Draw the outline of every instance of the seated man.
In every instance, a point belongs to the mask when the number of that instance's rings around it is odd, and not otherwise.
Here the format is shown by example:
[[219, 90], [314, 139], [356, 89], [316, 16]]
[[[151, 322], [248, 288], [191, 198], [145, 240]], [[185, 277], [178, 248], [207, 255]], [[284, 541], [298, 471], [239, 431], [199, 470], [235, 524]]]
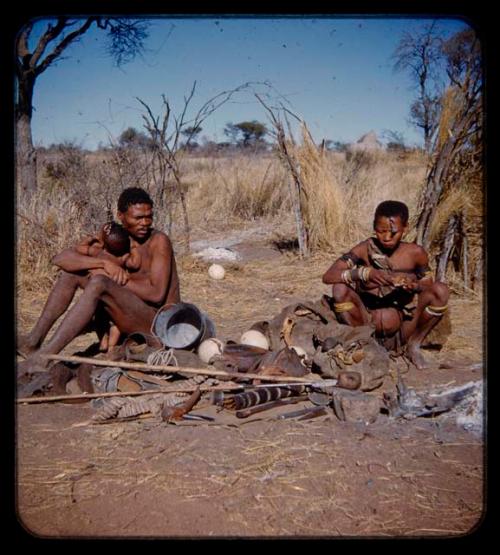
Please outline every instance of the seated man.
[[[352, 326], [357, 326], [372, 323], [375, 328], [375, 335], [388, 349], [394, 349], [401, 345], [406, 345], [406, 354], [419, 370], [428, 366], [420, 350], [422, 341], [446, 311], [449, 294], [447, 285], [433, 280], [426, 251], [418, 244], [401, 241], [408, 224], [408, 208], [404, 203], [396, 201], [385, 201], [378, 205], [374, 218], [375, 237], [361, 242], [337, 260], [323, 276], [323, 283], [332, 285], [333, 307], [339, 321]], [[417, 294], [417, 306], [413, 309], [407, 306], [412, 302]]]
[[[123, 190], [118, 200], [118, 218], [130, 237], [131, 250], [137, 249], [140, 266], [137, 271], [130, 273], [108, 257], [98, 257], [80, 252], [75, 247], [67, 249], [54, 257], [53, 261], [62, 271], [51, 292], [40, 317], [33, 329], [27, 336], [19, 339], [17, 347], [19, 352], [29, 355], [25, 361], [18, 365], [18, 374], [42, 371], [50, 364], [42, 355], [57, 354], [77, 336], [87, 329], [100, 307], [106, 312], [108, 319], [115, 323], [121, 333], [129, 334], [133, 332], [149, 333], [155, 315], [159, 308], [166, 304], [174, 304], [180, 302], [179, 284], [174, 254], [170, 240], [167, 235], [152, 228], [153, 216], [153, 203], [146, 191], [136, 187]], [[42, 343], [56, 320], [68, 309], [79, 286], [84, 291], [67, 313], [59, 326], [48, 342]], [[90, 275], [96, 270], [103, 272], [96, 275]]]

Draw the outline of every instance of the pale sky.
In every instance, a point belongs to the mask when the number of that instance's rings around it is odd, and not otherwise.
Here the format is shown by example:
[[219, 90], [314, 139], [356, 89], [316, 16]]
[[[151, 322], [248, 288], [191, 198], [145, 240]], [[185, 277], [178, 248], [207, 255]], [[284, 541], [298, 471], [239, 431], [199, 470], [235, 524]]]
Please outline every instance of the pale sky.
[[[64, 58], [40, 76], [35, 86], [33, 122], [34, 144], [47, 146], [69, 140], [92, 150], [100, 143], [107, 145], [129, 126], [144, 132], [141, 116], [143, 109], [135, 97], [145, 101], [157, 115], [161, 114], [162, 93], [169, 99], [174, 113], [179, 113], [183, 106], [183, 100], [196, 80], [197, 90], [192, 102], [192, 116], [206, 100], [222, 91], [235, 88], [246, 82], [269, 82], [276, 99], [280, 95], [288, 101], [287, 106], [306, 122], [315, 140], [354, 141], [372, 129], [382, 138], [385, 129], [402, 133], [408, 144], [421, 144], [421, 136], [408, 122], [408, 113], [415, 92], [407, 75], [393, 72], [391, 56], [403, 32], [418, 28], [430, 21], [425, 19], [369, 17], [346, 18], [324, 17], [273, 18], [267, 17], [234, 18], [220, 16], [176, 18], [168, 17], [155, 18], [151, 23], [146, 55], [118, 69], [104, 51], [105, 34], [97, 29], [92, 29], [67, 51]], [[253, 95], [253, 91], [269, 92], [268, 88], [257, 85], [250, 91], [239, 93], [205, 121], [201, 135], [216, 141], [227, 140], [222, 131], [226, 124], [255, 119], [267, 124], [267, 115]], [[446, 36], [468, 26], [460, 19], [439, 19], [439, 27]], [[35, 32], [42, 27], [43, 21], [35, 26]]]

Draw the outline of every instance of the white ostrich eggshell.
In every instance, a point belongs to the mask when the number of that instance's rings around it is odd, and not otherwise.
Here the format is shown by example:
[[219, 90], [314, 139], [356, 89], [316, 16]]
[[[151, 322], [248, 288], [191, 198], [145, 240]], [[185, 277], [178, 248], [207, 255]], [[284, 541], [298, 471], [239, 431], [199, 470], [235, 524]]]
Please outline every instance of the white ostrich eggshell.
[[225, 271], [223, 266], [218, 264], [213, 264], [209, 267], [208, 272], [209, 275], [212, 279], [219, 280], [223, 279], [225, 275]]
[[290, 346], [290, 348], [294, 350], [300, 357], [307, 357], [307, 353], [302, 347], [298, 346]]
[[198, 355], [200, 359], [204, 362], [208, 364], [212, 358], [214, 356], [222, 353], [223, 349], [223, 342], [216, 338], [210, 338], [205, 340], [199, 345], [198, 350]]
[[268, 340], [264, 334], [256, 330], [248, 330], [241, 335], [240, 342], [242, 344], [259, 347], [268, 350], [269, 348], [269, 344]]

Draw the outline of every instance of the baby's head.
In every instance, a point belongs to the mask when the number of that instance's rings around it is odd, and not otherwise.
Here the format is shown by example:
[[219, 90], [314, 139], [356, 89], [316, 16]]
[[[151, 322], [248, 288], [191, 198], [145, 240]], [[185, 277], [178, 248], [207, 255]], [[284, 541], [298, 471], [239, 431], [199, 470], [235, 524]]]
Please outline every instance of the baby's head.
[[129, 235], [123, 226], [115, 222], [107, 222], [102, 229], [102, 238], [105, 250], [113, 255], [119, 257], [130, 252], [130, 240]]

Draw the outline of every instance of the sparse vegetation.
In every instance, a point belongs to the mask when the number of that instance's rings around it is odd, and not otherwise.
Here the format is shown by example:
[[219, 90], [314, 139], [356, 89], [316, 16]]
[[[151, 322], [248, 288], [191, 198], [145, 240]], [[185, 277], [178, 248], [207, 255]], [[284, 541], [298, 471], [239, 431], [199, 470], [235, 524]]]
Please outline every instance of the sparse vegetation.
[[[123, 188], [134, 185], [143, 187], [153, 194], [155, 189], [154, 170], [149, 156], [133, 146], [117, 146], [94, 152], [86, 152], [73, 144], [62, 148], [45, 149], [39, 153], [39, 188], [31, 200], [19, 195], [17, 207], [17, 256], [19, 272], [19, 287], [24, 289], [47, 288], [56, 274], [49, 260], [60, 250], [78, 239], [83, 233], [95, 231], [115, 209], [116, 199]], [[304, 206], [312, 250], [338, 251], [371, 234], [373, 212], [377, 203], [390, 197], [407, 202], [414, 216], [418, 197], [424, 183], [426, 160], [418, 151], [402, 161], [396, 153], [386, 152], [352, 158], [348, 161], [343, 154], [318, 148], [313, 142], [304, 127], [302, 141], [293, 148], [300, 165], [307, 196]], [[221, 231], [233, 226], [242, 227], [253, 221], [262, 221], [274, 228], [279, 239], [293, 241], [296, 237], [288, 185], [289, 173], [274, 153], [239, 153], [204, 158], [192, 153], [183, 155], [179, 170], [185, 189], [187, 209], [194, 232], [202, 230]], [[172, 211], [173, 223], [170, 231], [175, 246], [182, 236], [182, 217], [177, 195], [167, 194], [165, 206], [156, 206], [155, 219], [157, 228], [167, 231]], [[33, 275], [41, 276], [35, 282]], [[277, 237], [269, 237], [270, 242]]]
[[[459, 33], [437, 46], [434, 25], [417, 37], [404, 36], [396, 55], [398, 69], [407, 70], [414, 57], [419, 63], [414, 77], [420, 84], [418, 101], [425, 117], [414, 124], [423, 128], [427, 151], [408, 147], [401, 133], [386, 130], [387, 148], [353, 149], [345, 143], [326, 140], [316, 146], [304, 121], [300, 141], [293, 140], [287, 116], [294, 114], [284, 109], [288, 132], [270, 129], [256, 120], [227, 124], [225, 132], [231, 142], [217, 144], [204, 138], [197, 142], [204, 120], [236, 92], [249, 88], [249, 83], [217, 95], [205, 103], [192, 118], [186, 113], [195, 91], [195, 83], [179, 115], [174, 115], [166, 97], [161, 121], [141, 99], [146, 133], [130, 127], [108, 145], [94, 152], [85, 151], [74, 142], [37, 149], [37, 187], [31, 198], [18, 186], [17, 223], [18, 286], [26, 290], [49, 286], [55, 274], [50, 261], [55, 252], [77, 240], [83, 232], [94, 232], [113, 213], [120, 190], [137, 185], [149, 191], [155, 202], [156, 226], [170, 234], [180, 254], [192, 232], [221, 231], [260, 220], [276, 232], [269, 240], [292, 244], [298, 240], [301, 255], [317, 251], [340, 252], [371, 234], [373, 213], [377, 203], [387, 199], [402, 200], [410, 207], [412, 231], [408, 238], [424, 244], [430, 250], [435, 266], [458, 282], [468, 291], [480, 282], [482, 263], [482, 111], [480, 55], [478, 42], [472, 31]], [[437, 61], [445, 62], [449, 84], [439, 99], [439, 111], [424, 111], [431, 99], [430, 86]], [[277, 144], [266, 143], [265, 137], [274, 135]], [[434, 140], [431, 158], [428, 154], [430, 139]], [[271, 116], [273, 111], [256, 95]], [[452, 247], [443, 249], [448, 238]]]

